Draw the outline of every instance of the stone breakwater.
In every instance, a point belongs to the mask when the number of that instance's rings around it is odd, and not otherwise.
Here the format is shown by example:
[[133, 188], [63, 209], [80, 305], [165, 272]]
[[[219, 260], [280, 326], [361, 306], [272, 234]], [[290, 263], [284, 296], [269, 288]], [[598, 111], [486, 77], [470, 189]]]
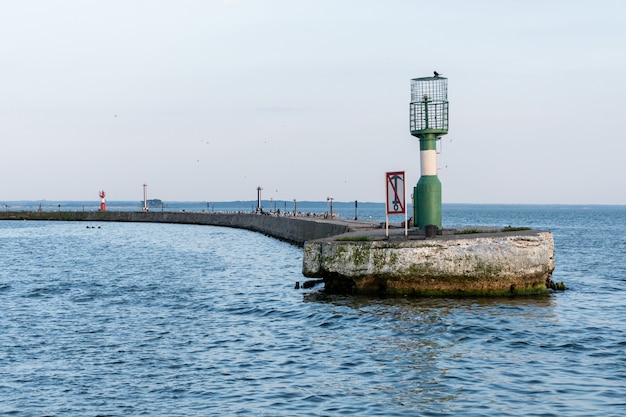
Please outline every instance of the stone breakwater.
[[396, 295], [438, 296], [538, 294], [548, 292], [547, 285], [554, 269], [554, 242], [551, 232], [529, 230], [508, 232], [443, 235], [431, 239], [392, 236], [387, 240], [381, 233], [349, 234], [333, 238], [306, 242], [304, 248], [303, 272], [305, 276], [323, 278], [328, 292], [369, 293]]
[[239, 228], [257, 232], [301, 246], [307, 241], [338, 235], [361, 228], [369, 228], [374, 227], [371, 223], [327, 220], [314, 216], [303, 216], [299, 217], [266, 215], [251, 213], [176, 212], [161, 212], [157, 211], [139, 212], [107, 211], [77, 211], [73, 212], [55, 211], [0, 211], [0, 220], [44, 220], [67, 221], [94, 221], [173, 223], [205, 225]]

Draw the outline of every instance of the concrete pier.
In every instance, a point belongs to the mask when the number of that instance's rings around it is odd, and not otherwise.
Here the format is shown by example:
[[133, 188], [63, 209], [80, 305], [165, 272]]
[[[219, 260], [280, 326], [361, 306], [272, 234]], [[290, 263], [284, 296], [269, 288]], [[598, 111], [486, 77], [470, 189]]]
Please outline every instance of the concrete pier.
[[379, 227], [379, 223], [366, 221], [338, 220], [325, 219], [318, 216], [277, 216], [269, 214], [245, 213], [182, 212], [163, 212], [159, 211], [137, 212], [111, 211], [76, 211], [72, 212], [62, 211], [0, 211], [0, 220], [43, 220], [66, 221], [95, 221], [172, 223], [206, 225], [239, 228], [257, 232], [301, 246], [307, 241], [339, 235], [350, 231], [367, 230]]
[[391, 229], [388, 238], [378, 222], [337, 219], [326, 219], [316, 216], [291, 217], [249, 213], [142, 212], [51, 212], [5, 211], [0, 213], [0, 220], [40, 220], [174, 223], [208, 225], [248, 229], [304, 247], [303, 274], [307, 277], [324, 279], [325, 291], [333, 293], [427, 296], [500, 296], [547, 293], [552, 284], [550, 278], [554, 269], [554, 241], [551, 233], [546, 231], [502, 229], [474, 229], [444, 230], [442, 234], [427, 238], [415, 228], [405, 237], [403, 228]]

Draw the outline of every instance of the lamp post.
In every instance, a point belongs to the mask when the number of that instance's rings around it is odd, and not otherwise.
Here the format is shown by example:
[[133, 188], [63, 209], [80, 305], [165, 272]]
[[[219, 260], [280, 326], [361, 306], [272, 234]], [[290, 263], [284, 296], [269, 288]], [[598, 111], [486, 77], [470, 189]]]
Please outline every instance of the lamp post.
[[294, 205], [293, 214], [295, 217], [297, 213], [296, 204], [296, 200], [294, 197], [293, 201]]
[[143, 186], [143, 205], [142, 210], [144, 211], [148, 211], [147, 200], [147, 187], [148, 185], [144, 183]]
[[334, 198], [330, 197], [327, 197], [327, 201], [329, 201], [330, 205], [330, 217], [333, 218], [333, 210], [332, 203]]

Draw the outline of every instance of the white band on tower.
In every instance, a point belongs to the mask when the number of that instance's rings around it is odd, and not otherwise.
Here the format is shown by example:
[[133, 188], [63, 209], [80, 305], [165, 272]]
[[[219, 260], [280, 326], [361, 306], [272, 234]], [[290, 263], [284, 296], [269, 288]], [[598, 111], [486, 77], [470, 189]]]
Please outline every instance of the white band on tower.
[[436, 150], [424, 150], [420, 152], [421, 174], [423, 176], [432, 176], [437, 175], [437, 171]]

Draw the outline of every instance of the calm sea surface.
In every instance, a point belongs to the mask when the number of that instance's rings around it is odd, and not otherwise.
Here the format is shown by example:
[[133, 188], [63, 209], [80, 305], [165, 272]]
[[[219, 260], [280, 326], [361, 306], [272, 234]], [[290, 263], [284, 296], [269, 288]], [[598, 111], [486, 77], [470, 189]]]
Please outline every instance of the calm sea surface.
[[[324, 296], [319, 289], [294, 290], [295, 281], [301, 281], [302, 249], [250, 231], [205, 226], [156, 224], [0, 221], [0, 415], [23, 416], [344, 416], [626, 416], [626, 206], [542, 206], [444, 205], [445, 226], [477, 225], [529, 226], [553, 231], [556, 245], [556, 268], [553, 280], [565, 282], [569, 290], [541, 297], [492, 299], [394, 299]], [[359, 203], [359, 217], [383, 218], [383, 204]], [[341, 216], [354, 217], [354, 202], [334, 205]], [[175, 209], [221, 209], [202, 203]], [[324, 211], [325, 203], [310, 203], [311, 210]], [[80, 204], [63, 202], [63, 210]]]

